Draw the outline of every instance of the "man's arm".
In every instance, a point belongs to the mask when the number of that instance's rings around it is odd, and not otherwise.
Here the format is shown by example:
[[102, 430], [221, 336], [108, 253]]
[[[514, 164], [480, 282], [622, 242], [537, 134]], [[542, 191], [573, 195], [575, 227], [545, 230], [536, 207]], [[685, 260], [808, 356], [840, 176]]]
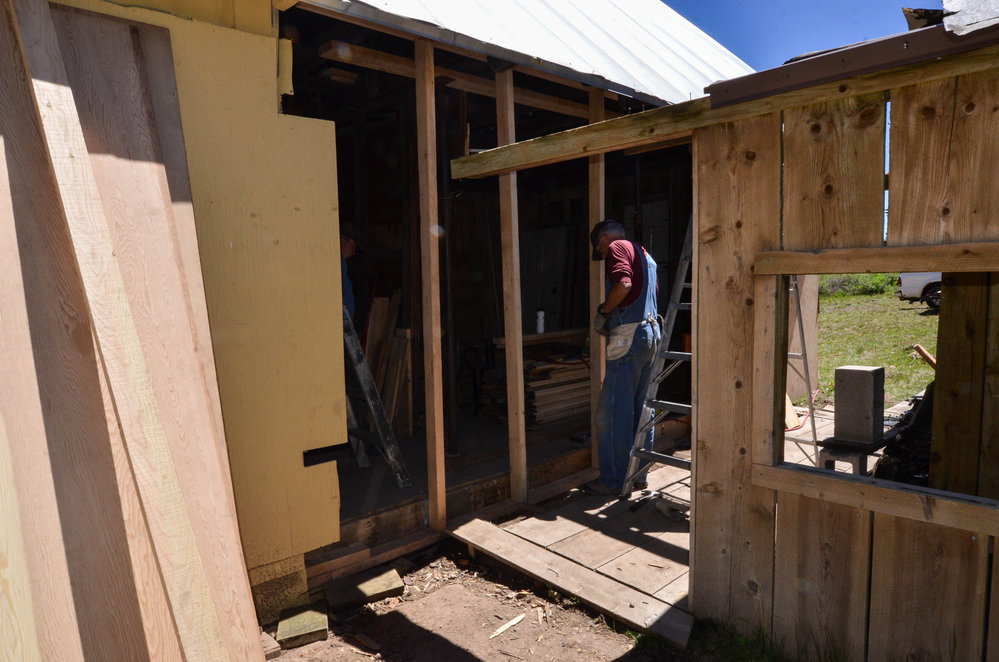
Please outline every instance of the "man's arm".
[[632, 286], [631, 281], [619, 281], [612, 286], [604, 302], [598, 307], [609, 315], [625, 298], [630, 291]]

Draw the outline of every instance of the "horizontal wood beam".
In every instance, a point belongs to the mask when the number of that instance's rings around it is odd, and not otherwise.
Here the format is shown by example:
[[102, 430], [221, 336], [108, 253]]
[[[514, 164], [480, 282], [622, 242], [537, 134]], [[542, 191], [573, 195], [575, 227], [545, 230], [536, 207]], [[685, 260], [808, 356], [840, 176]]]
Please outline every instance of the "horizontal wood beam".
[[[320, 47], [319, 54], [322, 58], [329, 60], [409, 78], [415, 78], [415, 68], [413, 60], [403, 57], [348, 43], [333, 40]], [[579, 103], [516, 87], [514, 94], [515, 103], [564, 115], [586, 119], [590, 116], [588, 104]], [[494, 81], [479, 76], [445, 68], [435, 67], [435, 75], [439, 78], [452, 79], [446, 85], [455, 89], [492, 98], [496, 97]]]
[[991, 500], [861, 476], [831, 472], [805, 467], [785, 466], [774, 467], [755, 465], [753, 473], [753, 485], [778, 491], [907, 519], [935, 524], [946, 527], [995, 536], [999, 535], [999, 502]]
[[935, 60], [831, 82], [720, 108], [712, 108], [709, 97], [654, 109], [533, 139], [452, 160], [452, 175], [456, 178], [478, 178], [680, 138], [691, 135], [693, 131], [710, 125], [750, 118], [791, 107], [837, 100], [873, 92], [995, 68], [999, 47], [994, 46], [954, 56], [940, 61]]
[[868, 273], [924, 271], [970, 272], [999, 271], [999, 242], [973, 242], [916, 246], [832, 249], [809, 251], [783, 251], [758, 253], [755, 257], [754, 270], [756, 275]]

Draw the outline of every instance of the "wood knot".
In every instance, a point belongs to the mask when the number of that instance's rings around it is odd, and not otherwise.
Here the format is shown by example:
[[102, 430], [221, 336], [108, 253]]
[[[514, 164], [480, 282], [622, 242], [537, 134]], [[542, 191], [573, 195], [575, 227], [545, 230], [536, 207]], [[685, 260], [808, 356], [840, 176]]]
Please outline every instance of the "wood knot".
[[700, 487], [700, 491], [702, 492], [714, 494], [720, 492], [720, 486], [716, 483], [706, 483]]
[[708, 244], [718, 239], [721, 233], [721, 228], [718, 224], [705, 229], [700, 233], [699, 238], [700, 243], [704, 244]]
[[935, 107], [931, 106], [925, 106], [920, 109], [920, 114], [923, 118], [927, 120], [931, 120], [935, 118], [937, 112]]
[[878, 106], [868, 105], [861, 110], [857, 117], [857, 121], [856, 126], [859, 128], [865, 128], [876, 124], [880, 117], [880, 109]]
[[822, 128], [820, 123], [816, 122], [811, 124], [810, 128], [811, 134], [817, 135], [822, 132]]
[[826, 196], [830, 196], [832, 195], [834, 191], [834, 186], [830, 183], [828, 183], [824, 186], [823, 191]]
[[975, 111], [976, 106], [977, 105], [973, 102], [968, 102], [964, 107], [964, 111], [966, 114], [970, 114]]
[[748, 161], [753, 162], [757, 157], [756, 151], [751, 150], [746, 150], [744, 153], [744, 158]]

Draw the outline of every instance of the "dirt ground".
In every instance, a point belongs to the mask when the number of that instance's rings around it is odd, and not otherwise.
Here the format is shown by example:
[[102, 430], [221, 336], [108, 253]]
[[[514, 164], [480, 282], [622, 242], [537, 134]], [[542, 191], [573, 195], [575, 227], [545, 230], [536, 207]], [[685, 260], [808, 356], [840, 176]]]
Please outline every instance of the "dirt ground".
[[[658, 639], [637, 636], [588, 608], [482, 556], [471, 560], [460, 546], [449, 542], [400, 560], [394, 564], [405, 584], [405, 594], [361, 607], [330, 614], [330, 638], [283, 652], [276, 659], [282, 662], [367, 662], [374, 659], [396, 662], [450, 662], [535, 660], [539, 661], [595, 661], [618, 660], [633, 662], [681, 659], [679, 653]], [[515, 619], [520, 620], [498, 634], [494, 634]]]

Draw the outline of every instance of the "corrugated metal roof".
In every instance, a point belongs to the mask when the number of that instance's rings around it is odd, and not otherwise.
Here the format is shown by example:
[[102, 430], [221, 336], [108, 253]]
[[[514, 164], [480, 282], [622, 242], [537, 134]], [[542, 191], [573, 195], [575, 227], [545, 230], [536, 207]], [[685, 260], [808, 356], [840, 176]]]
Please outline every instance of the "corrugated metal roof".
[[431, 0], [310, 0], [298, 4], [362, 17], [373, 22], [510, 61], [531, 66], [656, 104], [679, 102], [702, 96], [704, 87], [714, 82], [751, 73], [752, 69], [724, 47], [659, 0]]

